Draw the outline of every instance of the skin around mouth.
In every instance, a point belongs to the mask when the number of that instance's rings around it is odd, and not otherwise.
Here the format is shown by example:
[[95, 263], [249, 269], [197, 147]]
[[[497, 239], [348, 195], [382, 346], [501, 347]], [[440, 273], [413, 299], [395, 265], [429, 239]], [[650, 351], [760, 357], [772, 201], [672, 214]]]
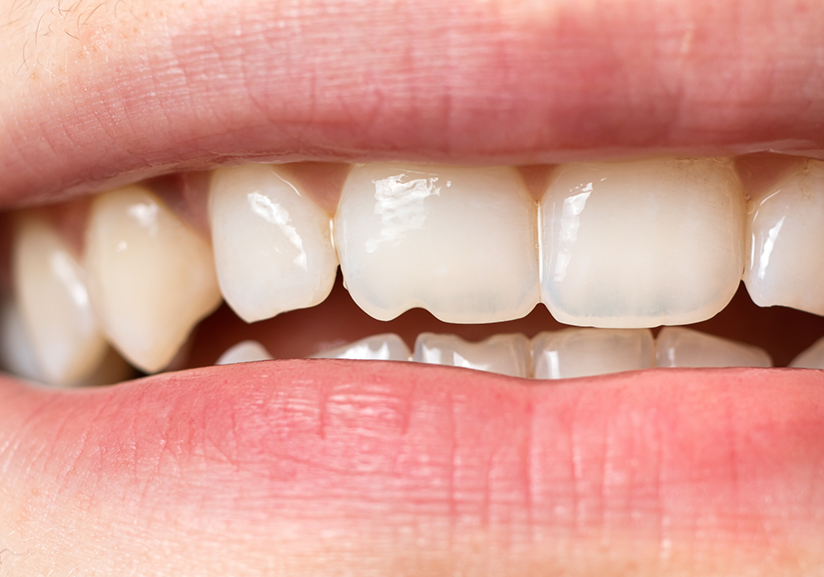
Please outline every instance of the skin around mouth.
[[[9, 574], [113, 574], [606, 575], [823, 574], [818, 537], [824, 527], [821, 375], [818, 371], [741, 369], [652, 371], [545, 384], [447, 368], [330, 361], [277, 361], [166, 374], [98, 390], [51, 391], [3, 378], [0, 382], [0, 569]], [[410, 2], [397, 5], [326, 2], [152, 2], [65, 6], [0, 0], [0, 85], [0, 185], [4, 207], [47, 202], [167, 172], [254, 160], [348, 160], [394, 158], [453, 163], [516, 164], [654, 154], [729, 155], [771, 149], [817, 157], [824, 148], [824, 70], [820, 62], [824, 8], [807, 2], [583, 2]]]

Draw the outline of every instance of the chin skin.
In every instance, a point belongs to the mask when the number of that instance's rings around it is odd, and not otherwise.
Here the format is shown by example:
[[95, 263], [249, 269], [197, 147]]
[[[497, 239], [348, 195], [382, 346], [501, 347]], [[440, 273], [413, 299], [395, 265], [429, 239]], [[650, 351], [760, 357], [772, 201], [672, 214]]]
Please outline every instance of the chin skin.
[[[791, 370], [661, 370], [547, 384], [441, 367], [333, 361], [280, 361], [166, 374], [105, 389], [54, 391], [0, 378], [0, 575], [349, 575], [824, 575], [820, 537], [824, 530], [824, 393], [822, 372]], [[0, 201], [5, 207], [51, 201], [166, 172], [253, 160], [356, 160], [390, 158], [458, 163], [519, 164], [650, 154], [733, 154], [768, 149], [824, 157], [824, 67], [821, 62], [824, 6], [816, 2], [755, 1], [451, 2], [202, 2], [116, 1], [69, 5], [0, 0]]]

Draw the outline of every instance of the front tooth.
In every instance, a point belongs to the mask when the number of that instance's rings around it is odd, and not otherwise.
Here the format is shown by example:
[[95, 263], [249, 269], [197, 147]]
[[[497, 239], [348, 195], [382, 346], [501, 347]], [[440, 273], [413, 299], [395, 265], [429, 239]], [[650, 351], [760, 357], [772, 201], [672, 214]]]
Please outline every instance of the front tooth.
[[314, 355], [310, 358], [344, 359], [361, 360], [382, 360], [405, 361], [411, 360], [411, 352], [401, 337], [392, 333], [386, 333], [365, 338], [349, 344], [333, 348]]
[[631, 162], [566, 165], [557, 171], [541, 202], [542, 298], [555, 318], [568, 325], [633, 328], [697, 322], [713, 316], [727, 305], [740, 282], [742, 267], [741, 249], [745, 209], [740, 184], [729, 162], [714, 160], [657, 159]]
[[441, 320], [458, 323], [483, 323], [523, 317], [537, 304], [539, 295], [536, 242], [536, 208], [517, 172], [511, 168], [468, 168], [397, 164], [370, 164], [355, 167], [345, 183], [335, 219], [335, 240], [347, 288], [357, 304], [370, 315], [381, 320], [388, 320], [413, 307], [424, 307]]
[[79, 383], [93, 374], [107, 352], [108, 346], [100, 331], [90, 304], [82, 269], [67, 246], [54, 230], [40, 218], [30, 215], [23, 218], [17, 227], [13, 258], [13, 280], [21, 314], [28, 332], [44, 381], [50, 384], [67, 385]]
[[580, 377], [651, 368], [655, 366], [655, 346], [652, 334], [648, 329], [566, 329], [560, 331], [539, 333], [532, 340], [532, 350], [535, 378], [540, 379], [556, 379]]
[[197, 322], [211, 312], [221, 301], [209, 243], [183, 222], [151, 192], [141, 186], [129, 186], [97, 196], [93, 201], [86, 233], [86, 265], [89, 293], [99, 321], [110, 340], [132, 364], [148, 372], [157, 372], [171, 361]]
[[481, 342], [475, 343], [468, 342], [454, 335], [444, 335], [429, 333], [421, 333], [416, 340], [413, 360], [424, 363], [462, 367], [520, 377], [529, 377], [531, 372], [531, 357], [529, 340], [522, 334], [495, 335]]
[[42, 381], [44, 377], [36, 357], [36, 353], [18, 306], [13, 298], [4, 298], [0, 303], [0, 368], [19, 377], [34, 381]]
[[794, 358], [788, 366], [795, 368], [824, 369], [824, 338], [821, 338], [808, 348]]
[[269, 360], [273, 358], [262, 344], [257, 341], [251, 340], [247, 340], [236, 344], [225, 351], [214, 364], [219, 365], [223, 365], [250, 362]]
[[751, 201], [747, 225], [748, 257], [744, 274], [744, 281], [751, 298], [759, 306], [783, 305], [824, 316], [824, 292], [820, 288], [824, 282], [824, 162], [810, 160], [804, 168], [787, 176], [757, 199]]
[[681, 327], [665, 327], [660, 332], [656, 340], [656, 367], [772, 367], [772, 361], [767, 352], [760, 348], [729, 340]]
[[331, 239], [331, 218], [284, 176], [279, 168], [266, 165], [247, 165], [217, 170], [212, 177], [209, 206], [216, 269], [222, 292], [228, 304], [247, 322], [265, 319], [286, 311], [314, 306], [325, 299], [333, 287], [338, 263]]

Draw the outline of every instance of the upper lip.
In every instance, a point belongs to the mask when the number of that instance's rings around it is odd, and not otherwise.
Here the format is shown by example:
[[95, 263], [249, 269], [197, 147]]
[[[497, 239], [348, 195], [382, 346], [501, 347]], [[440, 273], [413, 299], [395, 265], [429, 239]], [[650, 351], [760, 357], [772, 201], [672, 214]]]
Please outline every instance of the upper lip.
[[[590, 157], [647, 154], [732, 154], [767, 149], [816, 155], [824, 152], [824, 71], [817, 50], [824, 21], [824, 6], [812, 3], [802, 19], [787, 10], [763, 10], [739, 15], [735, 1], [708, 11], [711, 0], [690, 2], [687, 15], [663, 13], [639, 19], [632, 2], [608, 19], [592, 19], [574, 3], [553, 3], [546, 13], [501, 15], [468, 1], [444, 3], [412, 0], [400, 5], [339, 5], [333, 15], [322, 1], [301, 2], [300, 27], [279, 3], [256, 0], [237, 14], [230, 4], [211, 6], [208, 20], [176, 17], [174, 6], [162, 15], [115, 17], [104, 9], [96, 14], [95, 25], [54, 35], [37, 49], [52, 51], [50, 60], [25, 45], [26, 34], [8, 35], [0, 52], [2, 79], [11, 88], [0, 100], [0, 206], [42, 202], [67, 194], [88, 192], [170, 171], [204, 168], [245, 159], [283, 161], [303, 159], [348, 160], [390, 158], [458, 163], [528, 164]], [[65, 29], [73, 19], [56, 18], [40, 25]]]

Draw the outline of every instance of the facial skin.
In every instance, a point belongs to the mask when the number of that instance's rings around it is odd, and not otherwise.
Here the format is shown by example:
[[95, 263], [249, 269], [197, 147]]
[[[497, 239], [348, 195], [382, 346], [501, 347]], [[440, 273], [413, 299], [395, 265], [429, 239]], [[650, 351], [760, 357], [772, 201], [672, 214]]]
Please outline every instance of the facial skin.
[[[95, 391], [49, 392], [3, 377], [0, 386], [0, 575], [256, 575], [558, 575], [812, 575], [824, 573], [820, 536], [824, 530], [823, 378], [815, 371], [774, 370], [658, 371], [542, 386], [460, 370], [336, 362], [282, 361], [178, 373]], [[96, 3], [0, 0], [0, 202], [5, 207], [57, 200], [160, 174], [249, 160], [268, 161], [397, 159], [454, 163], [519, 165], [654, 154], [733, 155], [768, 149], [808, 156], [824, 157], [824, 6], [817, 2], [605, 0], [318, 2], [116, 0]]]

